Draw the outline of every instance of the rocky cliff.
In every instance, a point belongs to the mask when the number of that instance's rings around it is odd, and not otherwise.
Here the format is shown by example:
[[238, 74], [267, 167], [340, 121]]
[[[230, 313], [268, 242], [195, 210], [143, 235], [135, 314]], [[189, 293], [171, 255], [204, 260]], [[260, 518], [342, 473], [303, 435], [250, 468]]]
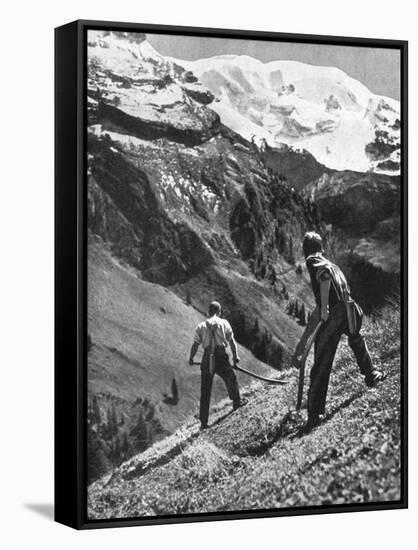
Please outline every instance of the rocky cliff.
[[338, 172], [328, 171], [303, 189], [304, 197], [315, 203], [324, 220], [328, 225], [327, 231], [330, 244], [334, 255], [347, 274], [356, 297], [367, 312], [378, 306], [389, 293], [399, 293], [400, 278], [400, 258], [401, 244], [400, 240], [401, 182], [400, 177], [374, 173], [362, 173], [347, 171]]

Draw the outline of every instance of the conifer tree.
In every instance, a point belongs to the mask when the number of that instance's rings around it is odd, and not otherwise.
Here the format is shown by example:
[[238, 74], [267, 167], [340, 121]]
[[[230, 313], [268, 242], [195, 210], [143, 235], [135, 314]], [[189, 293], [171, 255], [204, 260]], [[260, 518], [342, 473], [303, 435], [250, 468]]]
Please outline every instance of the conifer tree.
[[126, 432], [123, 432], [122, 438], [121, 451], [122, 455], [125, 457], [126, 457], [129, 451], [129, 446], [128, 437]]
[[288, 243], [288, 261], [290, 264], [294, 264], [295, 263], [294, 248], [293, 240], [292, 236], [289, 236]]
[[186, 303], [187, 305], [191, 305], [192, 304], [192, 300], [191, 293], [190, 289], [188, 287], [186, 294]]
[[117, 419], [116, 410], [114, 402], [113, 401], [110, 417], [110, 429], [112, 434], [117, 434], [118, 430], [118, 424]]
[[148, 443], [148, 431], [146, 422], [145, 422], [142, 410], [140, 410], [137, 419], [136, 424], [130, 433], [134, 441], [135, 449], [141, 450], [146, 448]]
[[307, 324], [306, 321], [306, 315], [304, 303], [302, 303], [299, 314], [299, 317], [301, 325], [303, 326]]
[[270, 273], [270, 278], [271, 286], [274, 287], [276, 283], [277, 279], [277, 274], [275, 269], [272, 265]]
[[172, 383], [172, 396], [174, 404], [177, 404], [179, 399], [178, 393], [178, 389], [176, 381], [174, 377], [173, 376]]
[[258, 318], [255, 318], [255, 321], [253, 330], [256, 335], [259, 331], [259, 327]]

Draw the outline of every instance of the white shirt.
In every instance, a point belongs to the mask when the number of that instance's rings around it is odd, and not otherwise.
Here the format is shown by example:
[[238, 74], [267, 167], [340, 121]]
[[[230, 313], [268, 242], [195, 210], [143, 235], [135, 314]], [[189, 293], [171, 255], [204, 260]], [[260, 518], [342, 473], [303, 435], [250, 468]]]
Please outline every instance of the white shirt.
[[214, 315], [210, 318], [200, 323], [196, 328], [194, 342], [206, 348], [211, 345], [211, 334], [213, 330], [214, 341], [215, 346], [222, 346], [227, 347], [233, 335], [232, 327], [227, 320]]

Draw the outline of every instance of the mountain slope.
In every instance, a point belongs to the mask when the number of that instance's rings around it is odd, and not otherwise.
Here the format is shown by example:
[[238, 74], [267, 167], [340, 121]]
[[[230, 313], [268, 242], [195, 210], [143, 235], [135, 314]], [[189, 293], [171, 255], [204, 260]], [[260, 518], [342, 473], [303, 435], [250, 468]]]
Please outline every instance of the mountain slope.
[[[185, 303], [169, 289], [141, 280], [136, 269], [116, 261], [99, 240], [91, 235], [89, 244], [88, 265], [88, 295], [89, 299], [88, 324], [90, 342], [88, 355], [89, 431], [94, 441], [90, 448], [89, 471], [91, 480], [117, 465], [125, 459], [172, 432], [193, 414], [198, 413], [200, 389], [200, 370], [198, 366], [190, 367], [187, 360], [196, 325], [204, 319], [203, 315]], [[239, 345], [239, 353], [243, 364], [255, 372], [268, 375], [272, 371], [244, 348]], [[212, 401], [216, 402], [228, 394], [221, 380], [217, 378], [214, 383]], [[243, 374], [238, 374], [239, 385], [250, 385], [252, 380]], [[137, 428], [142, 421], [147, 429], [139, 438]], [[173, 396], [173, 379], [177, 388]]]
[[[273, 309], [281, 320], [273, 337], [268, 336], [269, 355], [279, 351], [283, 359], [300, 332], [294, 321], [284, 314], [287, 304], [285, 282], [301, 257], [301, 250], [296, 245], [306, 229], [319, 226], [318, 216], [302, 197], [270, 172], [260, 157], [245, 140], [219, 123], [219, 119], [207, 106], [204, 86], [191, 80], [182, 68], [161, 58], [143, 39], [132, 46], [126, 37], [113, 33], [95, 33], [89, 40], [89, 96], [92, 102], [89, 111], [89, 224], [93, 233], [101, 237], [115, 255], [139, 270], [144, 279], [172, 287], [184, 298], [190, 281], [199, 281], [203, 287], [216, 286], [216, 293], [229, 296], [224, 312], [236, 328], [239, 340], [250, 348], [254, 339], [253, 328], [258, 312], [260, 329], [268, 328]], [[297, 286], [308, 288], [306, 275], [294, 275]], [[312, 297], [305, 291], [307, 309], [312, 308]], [[246, 281], [247, 294], [238, 291], [240, 282]], [[130, 108], [140, 100], [141, 106], [135, 113]], [[276, 367], [282, 363], [282, 358], [271, 361]], [[265, 300], [267, 308], [258, 307], [259, 301]], [[200, 93], [189, 94], [190, 85]], [[202, 312], [207, 306], [194, 302]], [[287, 335], [293, 333], [293, 338], [280, 336], [282, 330]], [[140, 58], [141, 75], [136, 75], [138, 64]], [[172, 103], [172, 95], [181, 99]], [[252, 303], [251, 295], [260, 298]]]
[[[267, 371], [264, 362], [279, 370], [285, 368], [313, 303], [306, 273], [297, 267], [302, 253], [297, 245], [306, 229], [321, 227], [316, 210], [282, 178], [274, 176], [248, 141], [220, 123], [218, 115], [208, 107], [214, 96], [183, 68], [161, 57], [147, 42], [142, 34], [88, 31], [88, 182], [89, 272], [89, 428], [91, 481], [117, 465], [123, 460], [172, 432], [196, 411], [199, 394], [199, 372], [185, 365], [195, 324], [202, 320], [210, 300], [221, 299], [224, 316], [230, 321], [241, 348], [243, 365], [255, 370]], [[298, 319], [288, 314], [289, 303], [298, 300]], [[218, 381], [213, 396], [214, 403], [226, 394]], [[248, 378], [241, 377], [241, 385], [248, 385]]]
[[199, 432], [197, 423], [186, 424], [175, 434], [144, 453], [135, 457], [107, 476], [90, 486], [88, 493], [88, 514], [91, 519], [163, 515], [238, 510], [264, 510], [270, 508], [391, 501], [400, 500], [400, 414], [399, 401], [400, 381], [399, 314], [390, 307], [366, 325], [365, 332], [376, 365], [384, 369], [389, 377], [375, 389], [368, 390], [361, 378], [346, 344], [340, 348], [332, 375], [325, 422], [308, 435], [301, 436], [298, 429], [303, 425], [304, 414], [294, 412], [297, 383], [295, 374], [289, 373], [286, 387], [255, 387], [247, 391], [248, 405], [231, 415], [223, 416], [229, 412], [229, 404], [212, 411], [212, 424], [206, 432]]
[[[169, 411], [160, 417], [167, 428], [172, 430], [197, 405], [200, 385], [200, 372], [198, 367], [190, 367], [187, 360], [196, 327], [205, 317], [194, 308], [184, 302], [169, 289], [141, 280], [132, 268], [122, 266], [96, 244], [91, 243], [89, 251], [89, 326], [92, 345], [89, 355], [90, 362], [89, 381], [93, 391], [107, 391], [111, 388], [121, 398], [135, 398], [144, 393], [151, 399], [161, 401], [164, 392], [170, 388], [172, 377], [176, 378], [179, 389], [179, 402], [177, 407], [165, 407]], [[239, 352], [244, 364], [250, 365], [253, 370], [262, 373], [269, 372], [268, 368], [243, 347], [239, 345]], [[216, 381], [214, 396], [226, 395], [222, 381]], [[248, 376], [239, 374], [239, 378], [248, 383]], [[100, 372], [98, 377], [96, 364], [100, 364]], [[117, 386], [112, 384], [116, 378]]]
[[222, 55], [195, 61], [175, 61], [191, 71], [215, 95], [216, 100], [211, 107], [220, 117], [222, 122], [249, 140], [253, 136], [276, 148], [285, 143], [301, 150], [307, 150], [321, 163], [332, 169], [366, 171], [371, 170], [392, 173], [399, 171], [400, 137], [400, 106], [398, 101], [373, 94], [362, 84], [335, 67], [314, 66], [294, 61], [276, 61], [265, 63], [248, 56]]

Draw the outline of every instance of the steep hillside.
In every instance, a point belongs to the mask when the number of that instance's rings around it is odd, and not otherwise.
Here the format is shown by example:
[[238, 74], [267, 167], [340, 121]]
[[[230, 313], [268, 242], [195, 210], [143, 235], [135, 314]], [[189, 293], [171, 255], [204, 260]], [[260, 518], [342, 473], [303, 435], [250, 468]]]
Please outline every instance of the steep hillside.
[[283, 60], [264, 63], [248, 56], [222, 55], [194, 61], [176, 61], [188, 69], [217, 97], [213, 107], [220, 117], [222, 122], [249, 140], [253, 136], [275, 148], [284, 143], [300, 150], [306, 149], [321, 163], [332, 169], [364, 171], [373, 170], [389, 173], [398, 173], [400, 158], [400, 106], [398, 101], [373, 94], [362, 84], [335, 67], [324, 67]]
[[228, 415], [231, 406], [219, 404], [211, 413], [212, 422], [208, 430], [200, 432], [196, 421], [191, 420], [173, 435], [123, 464], [120, 468], [90, 486], [88, 492], [88, 514], [91, 519], [115, 518], [237, 510], [251, 510], [288, 507], [391, 501], [400, 500], [400, 490], [400, 322], [397, 310], [390, 307], [366, 323], [365, 332], [375, 364], [387, 373], [387, 378], [375, 390], [366, 388], [346, 344], [340, 347], [332, 374], [325, 421], [309, 435], [302, 435], [300, 429], [306, 417], [304, 412], [294, 412], [297, 385], [295, 373], [288, 373], [288, 385], [283, 387], [261, 386], [250, 388], [246, 394], [249, 403], [237, 412]]
[[[137, 270], [114, 259], [97, 237], [90, 236], [88, 259], [88, 288], [89, 304], [88, 319], [89, 335], [88, 370], [90, 449], [89, 469], [91, 481], [125, 459], [172, 432], [192, 414], [198, 412], [200, 389], [200, 367], [189, 367], [187, 360], [196, 325], [204, 319], [203, 315], [182, 300], [169, 289], [140, 279]], [[255, 372], [264, 373], [272, 372], [241, 345], [239, 351], [242, 363]], [[215, 380], [213, 392], [213, 403], [226, 396], [226, 390], [220, 379]], [[245, 375], [238, 374], [239, 384], [248, 385], [252, 381]]]

